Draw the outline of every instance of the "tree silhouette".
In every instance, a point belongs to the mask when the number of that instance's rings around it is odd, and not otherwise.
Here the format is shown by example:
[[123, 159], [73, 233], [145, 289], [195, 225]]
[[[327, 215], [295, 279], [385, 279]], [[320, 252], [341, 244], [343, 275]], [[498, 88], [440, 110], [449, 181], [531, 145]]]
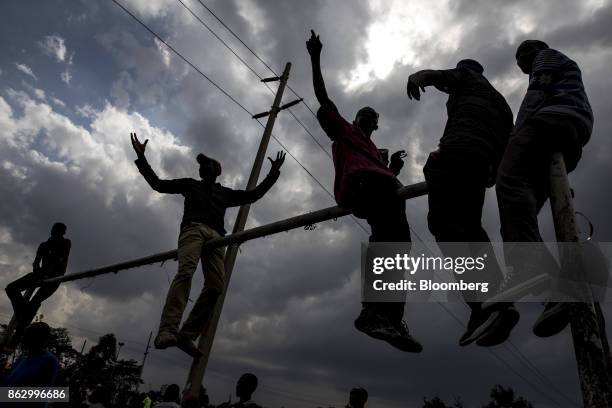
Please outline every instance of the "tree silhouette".
[[490, 393], [491, 401], [486, 405], [482, 408], [533, 408], [533, 405], [522, 397], [516, 397], [513, 389], [509, 387], [505, 388], [499, 384], [494, 386]]

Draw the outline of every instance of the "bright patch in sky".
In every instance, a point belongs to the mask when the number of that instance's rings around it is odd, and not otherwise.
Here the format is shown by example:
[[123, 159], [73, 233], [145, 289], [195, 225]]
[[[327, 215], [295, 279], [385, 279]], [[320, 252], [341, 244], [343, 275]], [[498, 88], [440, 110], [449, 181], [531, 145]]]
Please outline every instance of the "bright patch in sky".
[[461, 26], [452, 20], [450, 1], [446, 0], [436, 2], [395, 0], [391, 1], [371, 0], [370, 7], [373, 17], [368, 29], [367, 39], [364, 45], [366, 57], [341, 81], [348, 90], [352, 90], [374, 80], [383, 79], [389, 75], [396, 64], [418, 66], [433, 49], [451, 51], [457, 48], [461, 34]]

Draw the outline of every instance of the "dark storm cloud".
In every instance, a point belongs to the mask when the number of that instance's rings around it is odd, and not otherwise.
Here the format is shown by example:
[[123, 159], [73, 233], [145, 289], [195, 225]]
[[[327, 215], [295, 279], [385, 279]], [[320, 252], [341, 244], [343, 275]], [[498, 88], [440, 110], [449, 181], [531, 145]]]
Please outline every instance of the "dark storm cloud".
[[[306, 399], [341, 405], [351, 387], [359, 384], [369, 389], [373, 406], [419, 406], [423, 396], [463, 397], [468, 406], [484, 403], [488, 389], [495, 383], [510, 385], [541, 407], [554, 406], [541, 391], [556, 394], [506, 348], [496, 348], [496, 352], [533, 385], [525, 382], [492, 353], [476, 347], [460, 348], [455, 344], [462, 327], [436, 303], [408, 305], [405, 315], [413, 333], [426, 345], [421, 356], [405, 355], [355, 332], [351, 324], [360, 307], [358, 292], [359, 243], [368, 236], [349, 218], [321, 224], [313, 231], [297, 230], [242, 245], [210, 364], [213, 373], [205, 380], [215, 403], [225, 399], [239, 373], [255, 370], [261, 379], [260, 400], [272, 406], [312, 406]], [[324, 41], [322, 62], [329, 93], [349, 122], [359, 107], [371, 104], [381, 113], [381, 125], [373, 140], [382, 147], [408, 150], [410, 157], [400, 178], [406, 183], [422, 180], [421, 167], [444, 129], [446, 97], [431, 88], [418, 103], [405, 97], [405, 80], [411, 72], [426, 68], [452, 68], [460, 58], [475, 58], [483, 63], [487, 77], [499, 86], [516, 112], [528, 82], [514, 64], [514, 49], [523, 38], [535, 36], [565, 50], [581, 64], [597, 120], [591, 143], [585, 148], [583, 162], [572, 176], [578, 208], [592, 217], [599, 240], [611, 240], [612, 232], [608, 211], [612, 197], [604, 176], [609, 170], [611, 120], [609, 68], [610, 59], [609, 28], [612, 19], [609, 2], [591, 14], [579, 2], [449, 1], [449, 23], [462, 23], [457, 46], [441, 48], [436, 38], [450, 27], [436, 26], [431, 39], [414, 44], [420, 62], [397, 60], [390, 74], [350, 90], [341, 82], [357, 65], [368, 61], [369, 26], [384, 13], [365, 2], [214, 1], [206, 3], [279, 73], [287, 60], [293, 62], [290, 84], [316, 110], [305, 43], [313, 27]], [[41, 79], [47, 71], [35, 52], [37, 42], [49, 33], [65, 34], [69, 52], [75, 48], [73, 92], [63, 92], [67, 115], [109, 146], [116, 146], [115, 160], [132, 165], [130, 148], [102, 135], [110, 129], [132, 130], [150, 135], [149, 149], [158, 171], [168, 177], [197, 177], [196, 152], [207, 153], [223, 162], [223, 182], [238, 188], [244, 186], [263, 129], [173, 54], [166, 54], [145, 31], [114, 5], [83, 2], [78, 7], [66, 2], [64, 9], [79, 15], [85, 10], [89, 31], [71, 36], [55, 27], [25, 38], [19, 47], [31, 53], [25, 61]], [[65, 217], [73, 243], [71, 272], [174, 248], [181, 211], [181, 198], [151, 194], [141, 178], [131, 180], [117, 176], [128, 169], [104, 170], [104, 179], [92, 184], [45, 166], [36, 166], [20, 151], [3, 148], [0, 159], [29, 167], [36, 186], [28, 191], [12, 171], [0, 171], [0, 193], [11, 198], [0, 203], [1, 226], [12, 234], [13, 258], [1, 269], [16, 277], [16, 266], [29, 262], [26, 252], [47, 236], [51, 218]], [[116, 333], [119, 339], [129, 339], [126, 355], [139, 358], [150, 330], [155, 330], [168, 283], [177, 265], [171, 262], [69, 285], [51, 302], [47, 313], [73, 327], [79, 336], [95, 340], [96, 334], [79, 332], [83, 328]], [[268, 109], [273, 99], [269, 91], [175, 1], [126, 1], [143, 19], [253, 113]], [[513, 336], [513, 342], [542, 372], [575, 399], [580, 399], [569, 332], [552, 339], [534, 339], [530, 326], [540, 311], [539, 305], [521, 305], [522, 319]], [[331, 205], [333, 201], [289, 156], [278, 184], [251, 209], [250, 225], [264, 223]], [[329, 190], [333, 187], [333, 167], [331, 161], [285, 111], [279, 117], [274, 133]], [[180, 383], [189, 361], [177, 352], [153, 352], [144, 379], [156, 386], [171, 379]], [[121, 121], [126, 127], [91, 129], [94, 119], [77, 118], [73, 108], [89, 102], [97, 113], [104, 110], [104, 99], [125, 110], [142, 114], [148, 122], [114, 113], [99, 122]], [[271, 73], [195, 1], [187, 3], [263, 77]], [[419, 237], [431, 241], [426, 225], [427, 200], [422, 198], [408, 202], [408, 218]], [[487, 195], [484, 224], [491, 236], [500, 239], [495, 198], [492, 189]], [[301, 105], [293, 110], [329, 152], [330, 143], [310, 113]], [[22, 115], [19, 105], [4, 92], [21, 82], [0, 73], [1, 95], [13, 108], [15, 117]], [[16, 50], [0, 60], [0, 69], [9, 71], [20, 54]], [[468, 313], [459, 303], [446, 306], [464, 322]], [[553, 237], [547, 212], [541, 216], [544, 232]], [[399, 55], [406, 51], [390, 43], [377, 45]], [[197, 271], [191, 298], [197, 295], [203, 279]], [[96, 98], [85, 99], [83, 88], [96, 90]], [[177, 138], [172, 144], [162, 134], [165, 129]], [[533, 24], [532, 31], [525, 33], [516, 26]], [[231, 227], [235, 211], [228, 212], [227, 225]], [[272, 139], [269, 154], [280, 148]], [[274, 391], [279, 388], [290, 396], [284, 398]], [[284, 101], [295, 98], [287, 89]], [[46, 80], [35, 85], [47, 90]]]

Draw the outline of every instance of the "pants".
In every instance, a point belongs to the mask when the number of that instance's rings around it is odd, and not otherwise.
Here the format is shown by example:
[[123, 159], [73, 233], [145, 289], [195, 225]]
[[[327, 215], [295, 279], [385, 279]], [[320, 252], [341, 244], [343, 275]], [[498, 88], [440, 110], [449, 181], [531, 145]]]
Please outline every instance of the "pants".
[[16, 280], [8, 284], [5, 290], [12, 304], [15, 314], [19, 317], [25, 317], [24, 313], [34, 316], [43, 301], [50, 297], [58, 289], [59, 284], [42, 285], [30, 299], [26, 299], [21, 293], [26, 290], [46, 277], [38, 272], [31, 272]]
[[[562, 152], [569, 172], [575, 168], [581, 156], [582, 150], [581, 140], [585, 140], [574, 125], [568, 120], [559, 119], [557, 122], [534, 120], [529, 121], [517, 132], [511, 135], [499, 168], [496, 188], [501, 226], [501, 234], [504, 242], [542, 242], [537, 219], [538, 214], [549, 196], [549, 180], [551, 156], [556, 150]], [[515, 252], [519, 251], [506, 248], [506, 262], [520, 273], [526, 269], [537, 269], [542, 261], [547, 268], [554, 260], [547, 251], [538, 251], [544, 259], [534, 260]], [[526, 261], [532, 266], [525, 266]]]
[[[352, 210], [362, 218], [366, 219], [371, 228], [371, 234], [368, 242], [411, 242], [410, 228], [406, 217], [405, 200], [396, 196], [396, 192], [400, 185], [395, 179], [373, 173], [361, 174], [351, 187], [352, 195], [350, 202]], [[398, 324], [402, 321], [406, 301], [396, 302], [363, 302], [363, 307], [387, 316], [391, 322]]]
[[181, 231], [178, 242], [178, 271], [172, 282], [168, 292], [160, 323], [159, 332], [168, 332], [174, 334], [179, 333], [179, 327], [187, 302], [190, 293], [192, 278], [201, 258], [204, 277], [204, 286], [180, 332], [195, 340], [210, 320], [217, 300], [224, 288], [224, 258], [225, 252], [223, 248], [217, 248], [203, 251], [202, 246], [206, 242], [221, 235], [205, 224], [192, 222], [184, 226]]
[[[465, 149], [443, 149], [431, 153], [423, 170], [428, 187], [428, 228], [439, 244], [444, 256], [480, 256], [487, 252], [489, 257], [494, 254], [489, 237], [481, 223], [482, 212], [486, 189], [493, 171], [492, 165], [484, 152], [480, 152], [476, 148], [472, 151]], [[468, 271], [461, 276], [463, 280], [471, 282], [486, 281], [496, 284], [501, 280], [502, 275], [497, 263], [487, 263], [488, 276], [483, 276], [482, 272]], [[472, 309], [479, 309], [480, 305], [475, 294], [464, 291], [463, 298]], [[466, 243], [466, 248], [456, 244], [446, 245], [443, 243]]]

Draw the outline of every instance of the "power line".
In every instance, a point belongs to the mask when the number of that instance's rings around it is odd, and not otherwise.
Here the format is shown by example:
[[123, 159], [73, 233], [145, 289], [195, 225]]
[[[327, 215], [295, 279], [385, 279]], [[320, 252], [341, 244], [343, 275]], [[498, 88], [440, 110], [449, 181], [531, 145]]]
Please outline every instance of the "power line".
[[[499, 355], [492, 348], [486, 348], [493, 356], [499, 360], [515, 374], [534, 390], [538, 393], [544, 396], [551, 402], [556, 406], [559, 407], [558, 403], [549, 395], [542, 390], [537, 387], [528, 379], [519, 372], [513, 367], [504, 359]], [[449, 314], [461, 327], [465, 328], [465, 325], [459, 317], [457, 316], [440, 301], [436, 300], [437, 304]]]
[[[210, 83], [244, 111], [252, 117], [253, 114], [230, 94], [196, 66], [154, 31], [150, 28], [130, 11], [116, 0], [111, 0], [154, 36], [190, 66]], [[287, 149], [283, 147], [287, 152], [323, 189], [333, 198], [333, 196], [311, 172], [307, 170], [305, 166]], [[353, 217], [353, 220], [367, 233], [367, 229], [362, 225]], [[272, 137], [279, 145], [284, 146], [273, 134]], [[261, 126], [265, 127], [262, 123], [258, 121]]]
[[[272, 67], [268, 64], [250, 47], [219, 17], [207, 6], [200, 0], [197, 1], [221, 24], [225, 28], [258, 60], [273, 74], [278, 77], [278, 75]], [[302, 102], [311, 114], [316, 118], [316, 114], [303, 97], [302, 97], [287, 83], [287, 88], [297, 97], [303, 100]], [[306, 128], [292, 112], [291, 113], [294, 117], [323, 151], [329, 156], [329, 154], [327, 151], [310, 132]], [[223, 40], [222, 42], [229, 48], [229, 47]], [[231, 53], [234, 53], [233, 49]]]
[[[265, 79], [249, 64], [224, 40], [207, 24], [188, 6], [184, 2], [183, 0], [177, 0], [190, 14], [218, 40], [250, 71], [259, 79], [262, 80]], [[329, 158], [332, 158], [328, 151], [324, 147], [303, 123], [293, 112], [291, 109], [288, 109], [291, 115], [296, 121]], [[270, 86], [266, 83], [263, 84], [273, 93], [275, 93]], [[303, 99], [293, 91], [292, 92], [299, 98]], [[272, 70], [272, 74], [276, 74]]]
[[[198, 68], [145, 24], [126, 8], [115, 0], [112, 1], [121, 8], [184, 61], [199, 73], [210, 83], [252, 117], [252, 113], [220, 86]], [[263, 78], [223, 40], [188, 7], [182, 0], [178, 0], [184, 7], [227, 48], [254, 74], [260, 79]], [[212, 15], [236, 38], [262, 63], [274, 74], [278, 76], [272, 68], [262, 59], [228, 26], [207, 6], [200, 0], [197, 1]], [[335, 198], [310, 171], [272, 134], [273, 139], [303, 168], [330, 197]], [[327, 155], [331, 158], [326, 150], [316, 139], [301, 121], [291, 112], [290, 112], [293, 117]], [[513, 344], [514, 347], [528, 363], [534, 369], [545, 379], [552, 384], [552, 381], [548, 380]], [[502, 358], [495, 354], [495, 356], [506, 364], [518, 375], [526, 381], [524, 377], [518, 373]], [[411, 226], [410, 228], [417, 238], [427, 248], [424, 241]], [[439, 302], [437, 303], [452, 316], [457, 319], [452, 313]], [[367, 233], [366, 228], [353, 217], [354, 221]], [[315, 117], [317, 116], [305, 101], [304, 104]], [[289, 86], [288, 87], [296, 96], [301, 98], [299, 94]], [[557, 390], [562, 396], [569, 400], [564, 394]], [[258, 123], [263, 127], [265, 126], [258, 119]]]

